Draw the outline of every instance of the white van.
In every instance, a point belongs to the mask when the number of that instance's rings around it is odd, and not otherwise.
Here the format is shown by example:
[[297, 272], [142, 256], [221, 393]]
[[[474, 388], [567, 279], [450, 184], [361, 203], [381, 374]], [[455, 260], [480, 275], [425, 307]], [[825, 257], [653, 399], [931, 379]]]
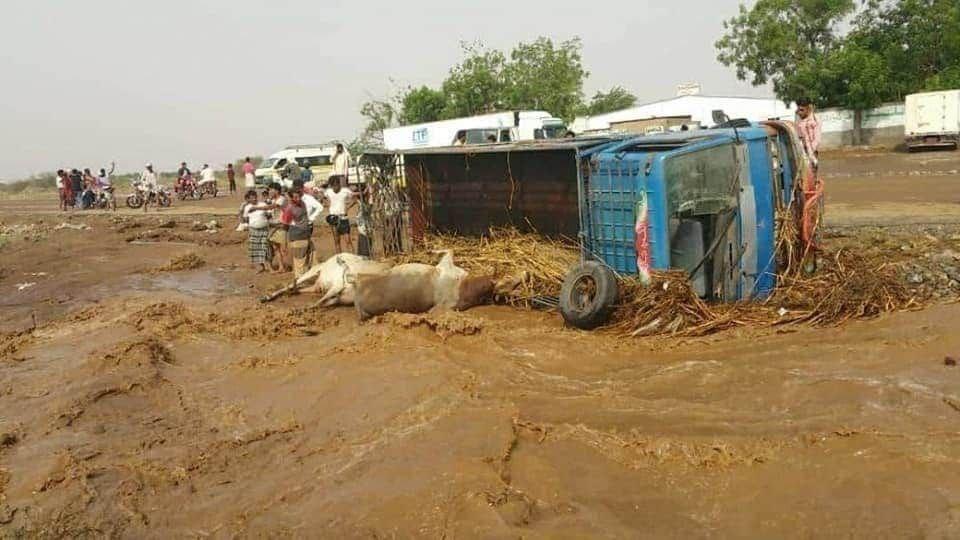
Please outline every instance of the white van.
[[295, 161], [300, 168], [305, 168], [309, 167], [313, 175], [314, 180], [325, 182], [332, 172], [332, 157], [336, 151], [335, 145], [291, 145], [271, 155], [261, 163], [255, 172], [255, 181], [258, 186], [281, 181], [281, 173], [291, 160]]
[[465, 144], [480, 144], [504, 142], [562, 138], [568, 132], [564, 121], [544, 111], [508, 111], [497, 113], [383, 129], [384, 148], [388, 150], [406, 150], [421, 148], [452, 146], [461, 135], [465, 138]]
[[908, 149], [913, 150], [926, 147], [951, 147], [956, 149], [960, 140], [960, 90], [948, 90], [950, 91], [930, 92], [907, 95], [905, 105], [905, 136]]

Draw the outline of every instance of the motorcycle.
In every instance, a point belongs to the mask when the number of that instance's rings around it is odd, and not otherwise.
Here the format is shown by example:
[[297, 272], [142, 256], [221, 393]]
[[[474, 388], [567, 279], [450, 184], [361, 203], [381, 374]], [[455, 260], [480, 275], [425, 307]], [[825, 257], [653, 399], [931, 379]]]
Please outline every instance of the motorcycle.
[[167, 189], [162, 187], [157, 187], [155, 191], [151, 191], [145, 195], [144, 191], [140, 186], [139, 181], [132, 184], [134, 191], [126, 199], [126, 203], [128, 207], [134, 209], [142, 207], [148, 201], [156, 204], [161, 207], [169, 207], [172, 201], [169, 193]]
[[208, 182], [200, 182], [198, 191], [200, 195], [201, 200], [204, 195], [209, 195], [215, 198], [218, 196], [218, 187], [216, 181], [210, 181]]

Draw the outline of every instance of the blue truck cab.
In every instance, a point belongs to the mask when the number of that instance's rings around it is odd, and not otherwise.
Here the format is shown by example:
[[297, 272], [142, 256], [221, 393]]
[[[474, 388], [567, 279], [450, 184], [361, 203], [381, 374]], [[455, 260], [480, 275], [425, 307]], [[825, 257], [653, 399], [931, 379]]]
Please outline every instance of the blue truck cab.
[[632, 138], [589, 149], [580, 155], [579, 190], [581, 263], [568, 274], [561, 292], [560, 307], [565, 319], [576, 327], [591, 328], [603, 323], [617, 299], [615, 274], [636, 276], [648, 283], [652, 271], [673, 269], [687, 271], [693, 290], [704, 299], [718, 301], [734, 301], [765, 298], [773, 291], [777, 280], [777, 213], [791, 206], [802, 165], [797, 136], [789, 122], [767, 122], [757, 124], [743, 123], [739, 126]]

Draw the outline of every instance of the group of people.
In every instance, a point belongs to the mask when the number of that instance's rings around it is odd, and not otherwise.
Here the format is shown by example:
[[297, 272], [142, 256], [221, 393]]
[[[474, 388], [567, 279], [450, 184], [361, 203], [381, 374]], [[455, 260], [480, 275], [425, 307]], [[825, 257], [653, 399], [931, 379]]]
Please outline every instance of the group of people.
[[342, 252], [344, 240], [349, 251], [354, 251], [349, 214], [352, 208], [360, 202], [360, 196], [348, 187], [346, 175], [332, 175], [325, 185], [313, 186], [297, 178], [286, 188], [278, 182], [271, 183], [261, 194], [252, 188], [245, 193], [245, 201], [238, 214], [239, 222], [238, 229], [248, 231], [248, 254], [251, 264], [258, 273], [266, 271], [279, 272], [293, 271], [297, 277], [311, 267], [316, 251], [312, 239], [315, 228], [323, 219], [331, 229], [336, 254]]
[[[180, 191], [190, 189], [198, 189], [207, 184], [216, 184], [216, 178], [214, 170], [210, 165], [205, 163], [202, 167], [199, 173], [199, 182], [194, 175], [185, 162], [181, 162], [180, 166], [177, 173], [177, 178], [174, 185], [174, 191], [179, 193]], [[236, 193], [235, 174], [233, 170], [232, 164], [227, 164], [227, 170], [229, 189], [230, 193]]]
[[59, 198], [59, 210], [66, 211], [72, 209], [83, 209], [92, 208], [99, 201], [103, 201], [104, 205], [116, 210], [116, 204], [111, 177], [115, 169], [115, 164], [111, 163], [109, 171], [104, 168], [100, 168], [98, 174], [94, 175], [89, 168], [84, 168], [82, 172], [77, 167], [69, 170], [61, 169], [57, 171], [55, 180]]

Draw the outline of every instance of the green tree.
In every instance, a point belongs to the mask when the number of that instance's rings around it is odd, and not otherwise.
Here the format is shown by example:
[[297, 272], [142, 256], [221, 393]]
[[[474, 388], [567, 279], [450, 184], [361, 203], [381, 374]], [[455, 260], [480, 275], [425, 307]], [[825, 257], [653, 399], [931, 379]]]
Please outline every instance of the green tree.
[[442, 85], [442, 91], [446, 97], [444, 116], [450, 118], [475, 115], [495, 111], [503, 106], [505, 56], [499, 51], [486, 49], [482, 43], [460, 43], [465, 57], [463, 61], [452, 68]]
[[580, 109], [579, 114], [588, 115], [594, 115], [607, 113], [632, 107], [637, 103], [637, 98], [632, 94], [621, 86], [615, 86], [606, 92], [598, 91], [592, 98], [590, 103], [583, 105]]
[[358, 144], [368, 147], [382, 146], [383, 140], [383, 130], [396, 125], [398, 118], [396, 100], [371, 99], [361, 106], [361, 114], [366, 120], [366, 125], [360, 137]]
[[401, 125], [414, 124], [439, 120], [444, 118], [444, 113], [447, 106], [446, 94], [439, 90], [432, 89], [426, 86], [413, 89], [408, 89], [401, 99], [399, 119]]
[[907, 0], [891, 1], [869, 0], [865, 8], [856, 20], [847, 40], [863, 49], [867, 49], [881, 56], [892, 75], [885, 100], [903, 99], [905, 95], [919, 91], [957, 88], [960, 84], [960, 4], [955, 0]]
[[725, 65], [734, 67], [739, 80], [748, 80], [754, 85], [762, 85], [771, 82], [778, 97], [785, 100], [792, 100], [799, 96], [794, 94], [802, 84], [795, 77], [798, 70], [808, 71], [826, 57], [839, 41], [838, 24], [855, 11], [855, 0], [759, 0], [749, 10], [741, 3], [738, 15], [723, 23], [724, 34], [716, 43], [719, 61]]
[[504, 99], [509, 109], [541, 109], [568, 120], [572, 120], [583, 100], [583, 85], [585, 78], [589, 75], [582, 65], [582, 45], [579, 37], [564, 41], [555, 46], [552, 40], [544, 36], [530, 43], [520, 43], [511, 51], [510, 60], [504, 67], [503, 74], [505, 89]]

